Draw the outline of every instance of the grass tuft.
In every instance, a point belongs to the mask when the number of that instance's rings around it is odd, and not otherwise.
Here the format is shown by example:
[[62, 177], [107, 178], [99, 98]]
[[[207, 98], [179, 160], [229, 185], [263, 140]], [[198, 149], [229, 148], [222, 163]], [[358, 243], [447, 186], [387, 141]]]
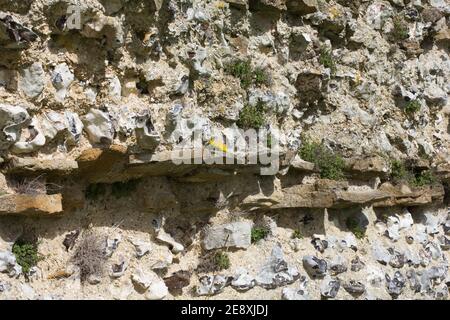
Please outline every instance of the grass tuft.
[[256, 243], [263, 239], [264, 239], [268, 236], [270, 231], [266, 228], [258, 227], [253, 227], [251, 231], [251, 243]]

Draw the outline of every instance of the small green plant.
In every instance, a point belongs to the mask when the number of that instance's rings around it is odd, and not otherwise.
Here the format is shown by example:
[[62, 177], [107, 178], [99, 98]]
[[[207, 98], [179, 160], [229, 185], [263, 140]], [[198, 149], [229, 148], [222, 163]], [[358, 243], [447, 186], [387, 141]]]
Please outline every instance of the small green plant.
[[405, 163], [399, 160], [392, 160], [391, 163], [391, 180], [395, 182], [395, 183], [399, 183], [404, 182], [416, 187], [421, 187], [429, 185], [433, 185], [437, 180], [436, 176], [435, 176], [431, 170], [422, 171], [418, 173], [414, 173], [411, 169], [407, 167]]
[[267, 237], [269, 233], [269, 231], [267, 228], [259, 227], [253, 227], [251, 231], [251, 241], [252, 243], [256, 243], [263, 239]]
[[267, 84], [269, 81], [269, 76], [264, 69], [260, 68], [256, 68], [254, 71], [254, 80], [255, 84], [259, 85], [263, 84]]
[[214, 256], [214, 261], [216, 266], [216, 270], [220, 271], [221, 270], [225, 270], [230, 268], [230, 261], [229, 257], [227, 253], [222, 251], [218, 251]]
[[129, 197], [132, 193], [136, 191], [138, 186], [139, 180], [130, 180], [126, 182], [117, 182], [113, 183], [111, 189], [111, 193], [114, 197], [118, 199], [118, 198]]
[[428, 170], [420, 172], [417, 176], [416, 174], [414, 181], [411, 183], [415, 186], [420, 187], [428, 185], [432, 185], [436, 182], [436, 178], [432, 172], [433, 171]]
[[269, 77], [266, 71], [261, 68], [257, 68], [253, 69], [251, 65], [251, 60], [238, 60], [233, 62], [226, 66], [225, 71], [230, 74], [239, 79], [240, 79], [241, 88], [245, 89], [249, 88], [253, 84], [259, 85], [263, 84], [267, 84]]
[[303, 239], [303, 236], [299, 229], [296, 229], [292, 234], [292, 239]]
[[392, 180], [397, 183], [399, 182], [410, 181], [411, 179], [411, 173], [407, 168], [404, 162], [399, 160], [392, 160], [391, 163], [391, 180]]
[[332, 151], [328, 149], [322, 144], [312, 142], [307, 139], [306, 138], [300, 150], [300, 156], [303, 160], [311, 162], [315, 164], [320, 171], [321, 178], [325, 179], [336, 180], [340, 180], [344, 178], [344, 171], [345, 163], [341, 156], [336, 154]]
[[264, 104], [261, 102], [257, 102], [256, 106], [246, 105], [244, 107], [240, 112], [238, 121], [237, 122], [238, 127], [245, 129], [253, 128], [257, 129], [263, 126], [266, 122], [266, 117]]
[[27, 275], [30, 271], [32, 267], [36, 266], [41, 259], [41, 258], [38, 254], [38, 250], [37, 243], [26, 242], [26, 241], [20, 239], [15, 242], [13, 246], [12, 251], [16, 258], [17, 263], [22, 267], [23, 273]]
[[359, 225], [358, 220], [353, 217], [348, 217], [346, 220], [346, 225], [349, 230], [354, 234], [356, 238], [361, 239], [363, 239], [365, 236], [366, 229]]
[[406, 104], [404, 108], [404, 112], [408, 114], [413, 114], [419, 111], [420, 111], [421, 105], [419, 101], [417, 100], [411, 100]]
[[93, 200], [98, 200], [100, 197], [105, 195], [106, 191], [106, 184], [102, 183], [98, 183], [94, 184], [89, 184], [85, 191], [85, 195], [86, 199]]
[[237, 61], [232, 63], [226, 67], [226, 72], [227, 72], [240, 80], [242, 88], [246, 89], [247, 88], [252, 84], [252, 69], [250, 60], [244, 60], [242, 61]]
[[332, 51], [328, 49], [324, 48], [322, 48], [320, 52], [319, 62], [326, 68], [328, 68], [331, 70], [331, 74], [335, 74], [337, 69], [335, 61], [332, 55]]
[[391, 37], [392, 41], [401, 41], [405, 40], [409, 37], [408, 32], [408, 26], [405, 20], [399, 15], [398, 15], [393, 18], [393, 28], [391, 32]]

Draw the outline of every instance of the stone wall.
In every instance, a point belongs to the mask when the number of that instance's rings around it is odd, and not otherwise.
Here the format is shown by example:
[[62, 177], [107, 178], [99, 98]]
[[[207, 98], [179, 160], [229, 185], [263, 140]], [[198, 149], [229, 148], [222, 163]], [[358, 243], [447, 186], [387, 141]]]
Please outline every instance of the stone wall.
[[[450, 139], [450, 75], [449, 38], [450, 4], [440, 0], [351, 1], [297, 0], [183, 0], [56, 0], [16, 1], [0, 0], [0, 299], [77, 299], [96, 298], [119, 299], [257, 299], [448, 299]], [[262, 175], [262, 164], [174, 163], [172, 154], [178, 144], [196, 132], [202, 132], [201, 151], [227, 148], [213, 139], [213, 131], [228, 136], [250, 128], [263, 128], [276, 139], [264, 148], [280, 147], [278, 170], [274, 175]], [[24, 262], [22, 248], [35, 255], [32, 263]], [[226, 158], [238, 159], [239, 153], [226, 149]]]

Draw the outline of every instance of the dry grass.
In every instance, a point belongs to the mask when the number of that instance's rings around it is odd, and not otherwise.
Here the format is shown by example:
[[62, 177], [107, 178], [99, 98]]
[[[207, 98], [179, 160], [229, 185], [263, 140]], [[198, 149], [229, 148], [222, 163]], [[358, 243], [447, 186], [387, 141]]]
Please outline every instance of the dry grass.
[[105, 255], [106, 236], [97, 232], [90, 230], [84, 231], [78, 245], [76, 247], [71, 261], [80, 269], [80, 279], [82, 283], [89, 279], [91, 276], [100, 277], [104, 276], [107, 257]]
[[9, 184], [10, 188], [17, 194], [25, 194], [32, 195], [47, 194], [47, 187], [45, 178], [42, 175], [34, 178], [22, 178], [10, 179]]

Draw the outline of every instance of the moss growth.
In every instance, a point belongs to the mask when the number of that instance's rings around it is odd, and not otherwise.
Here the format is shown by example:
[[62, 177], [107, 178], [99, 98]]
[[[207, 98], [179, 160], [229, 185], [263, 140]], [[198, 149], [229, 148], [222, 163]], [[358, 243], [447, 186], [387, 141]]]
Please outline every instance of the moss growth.
[[303, 235], [301, 234], [300, 230], [296, 229], [292, 234], [292, 239], [303, 239]]
[[268, 83], [269, 77], [266, 71], [261, 68], [257, 68], [253, 69], [251, 65], [251, 60], [238, 60], [229, 64], [225, 69], [227, 73], [232, 75], [240, 80], [241, 88], [245, 89], [249, 88], [252, 84], [259, 85]]
[[335, 61], [332, 55], [332, 51], [328, 49], [324, 48], [322, 48], [320, 52], [319, 62], [326, 68], [328, 68], [331, 70], [331, 74], [335, 74], [337, 69]]
[[343, 170], [345, 165], [344, 161], [341, 156], [337, 155], [332, 151], [328, 149], [322, 144], [312, 142], [307, 139], [306, 138], [300, 150], [300, 156], [303, 160], [311, 162], [315, 164], [320, 171], [321, 178], [325, 179], [336, 180], [340, 180], [344, 178], [344, 174]]
[[16, 258], [17, 263], [22, 267], [22, 271], [26, 274], [30, 273], [31, 268], [37, 265], [41, 258], [38, 254], [38, 250], [37, 243], [33, 243], [24, 241], [19, 239], [19, 240], [15, 242], [12, 248], [12, 251]]
[[230, 261], [229, 257], [227, 253], [222, 251], [218, 251], [214, 256], [214, 261], [216, 268], [216, 270], [220, 271], [221, 270], [225, 270], [230, 268]]
[[393, 18], [393, 28], [390, 34], [392, 42], [393, 41], [401, 41], [405, 40], [409, 37], [408, 32], [408, 26], [405, 20], [399, 15], [398, 15]]
[[346, 225], [349, 230], [354, 234], [356, 238], [361, 239], [363, 239], [365, 236], [365, 232], [366, 232], [365, 228], [361, 227], [356, 219], [352, 217], [348, 217], [346, 220]]
[[252, 243], [256, 243], [263, 239], [267, 237], [269, 233], [269, 231], [267, 228], [255, 227], [251, 229], [251, 241]]
[[257, 129], [263, 126], [266, 122], [266, 117], [264, 105], [262, 102], [258, 102], [256, 106], [246, 105], [244, 107], [240, 112], [239, 119], [237, 122], [238, 127], [245, 129], [253, 128]]
[[413, 114], [419, 111], [420, 111], [421, 105], [419, 101], [417, 100], [412, 100], [407, 103], [404, 108], [404, 112], [408, 114]]
[[117, 199], [125, 197], [129, 197], [132, 193], [136, 191], [138, 186], [139, 180], [130, 180], [126, 182], [116, 182], [112, 184], [111, 191], [112, 195]]
[[85, 195], [86, 199], [93, 200], [98, 200], [98, 199], [106, 194], [106, 184], [102, 183], [99, 183], [95, 184], [91, 184], [87, 187], [85, 191]]

